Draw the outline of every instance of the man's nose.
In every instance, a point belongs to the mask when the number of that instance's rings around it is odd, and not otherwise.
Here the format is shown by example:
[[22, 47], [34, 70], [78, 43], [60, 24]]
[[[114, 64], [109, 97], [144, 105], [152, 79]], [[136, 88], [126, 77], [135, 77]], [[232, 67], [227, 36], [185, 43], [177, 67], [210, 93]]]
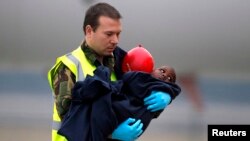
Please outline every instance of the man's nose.
[[111, 43], [116, 44], [118, 44], [119, 40], [119, 37], [116, 35], [114, 35], [111, 40]]

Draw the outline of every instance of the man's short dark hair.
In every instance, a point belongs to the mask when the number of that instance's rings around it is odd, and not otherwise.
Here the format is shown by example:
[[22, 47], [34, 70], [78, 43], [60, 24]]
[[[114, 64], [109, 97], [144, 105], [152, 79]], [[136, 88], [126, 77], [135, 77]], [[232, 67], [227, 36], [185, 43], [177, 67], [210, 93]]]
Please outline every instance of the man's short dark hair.
[[98, 3], [96, 4], [91, 6], [86, 12], [84, 21], [83, 26], [83, 30], [86, 35], [85, 27], [88, 25], [90, 25], [93, 29], [95, 31], [99, 24], [99, 17], [101, 16], [105, 16], [113, 19], [117, 19], [117, 20], [122, 18], [122, 17], [118, 10], [109, 4], [107, 3]]

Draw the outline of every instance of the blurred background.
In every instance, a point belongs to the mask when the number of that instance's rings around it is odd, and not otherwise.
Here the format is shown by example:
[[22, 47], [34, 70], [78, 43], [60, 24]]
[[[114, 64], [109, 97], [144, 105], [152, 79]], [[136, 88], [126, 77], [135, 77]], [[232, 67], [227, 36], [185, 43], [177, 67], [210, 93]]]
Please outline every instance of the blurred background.
[[[182, 87], [182, 92], [168, 107], [157, 120], [153, 120], [145, 132], [138, 140], [143, 141], [163, 141], [167, 140], [182, 141], [207, 141], [207, 124], [250, 124], [250, 63], [250, 0], [156, 0], [152, 1], [134, 0], [119, 1], [115, 0], [105, 0], [120, 11], [122, 15], [123, 30], [119, 45], [127, 51], [141, 43], [154, 56], [156, 67], [165, 64], [173, 66], [177, 73], [177, 83]], [[0, 7], [0, 123], [0, 139], [7, 141], [39, 141], [50, 140], [52, 104], [52, 96], [47, 80], [47, 72], [54, 63], [56, 58], [76, 48], [81, 42], [83, 38], [82, 25], [86, 9], [100, 0], [76, 0], [72, 1], [66, 0], [0, 0]]]

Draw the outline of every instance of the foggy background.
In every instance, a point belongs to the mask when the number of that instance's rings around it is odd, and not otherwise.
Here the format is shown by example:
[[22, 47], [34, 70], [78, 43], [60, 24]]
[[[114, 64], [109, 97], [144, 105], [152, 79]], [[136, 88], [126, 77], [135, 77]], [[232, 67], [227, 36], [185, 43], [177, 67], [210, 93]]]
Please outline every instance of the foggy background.
[[[156, 0], [152, 1], [134, 0], [119, 1], [115, 0], [106, 0], [112, 5], [118, 9], [122, 15], [123, 30], [121, 36], [119, 46], [127, 51], [141, 43], [154, 57], [156, 66], [168, 64], [174, 67], [177, 73], [178, 84], [182, 87], [183, 91], [162, 114], [159, 118], [153, 121], [139, 140], [148, 141], [152, 140], [159, 141], [171, 140], [180, 141], [207, 141], [207, 124], [249, 124], [250, 115], [249, 111], [250, 105], [250, 67], [249, 63], [250, 57], [250, 0]], [[1, 140], [11, 141], [22, 140], [34, 140], [39, 141], [50, 140], [52, 103], [52, 98], [47, 79], [47, 73], [57, 57], [69, 52], [79, 46], [83, 38], [82, 25], [86, 9], [99, 0], [21, 0], [0, 0], [0, 6], [0, 124], [0, 134]], [[195, 90], [195, 97], [186, 87], [188, 83], [181, 83], [186, 77], [190, 78]]]

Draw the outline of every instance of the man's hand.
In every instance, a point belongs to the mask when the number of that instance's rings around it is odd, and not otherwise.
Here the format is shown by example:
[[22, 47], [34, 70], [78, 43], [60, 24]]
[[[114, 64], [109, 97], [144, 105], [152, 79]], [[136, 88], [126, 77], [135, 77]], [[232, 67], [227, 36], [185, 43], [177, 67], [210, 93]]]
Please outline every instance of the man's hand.
[[152, 91], [150, 95], [144, 99], [144, 105], [148, 107], [146, 108], [152, 112], [159, 111], [157, 110], [162, 110], [170, 103], [171, 99], [170, 95], [167, 93], [159, 91]]
[[141, 120], [137, 120], [136, 122], [136, 120], [132, 118], [128, 118], [127, 120], [122, 123], [113, 131], [112, 135], [112, 139], [116, 139], [124, 141], [133, 141], [137, 139], [143, 131], [142, 129], [143, 125], [143, 123], [141, 123]]

